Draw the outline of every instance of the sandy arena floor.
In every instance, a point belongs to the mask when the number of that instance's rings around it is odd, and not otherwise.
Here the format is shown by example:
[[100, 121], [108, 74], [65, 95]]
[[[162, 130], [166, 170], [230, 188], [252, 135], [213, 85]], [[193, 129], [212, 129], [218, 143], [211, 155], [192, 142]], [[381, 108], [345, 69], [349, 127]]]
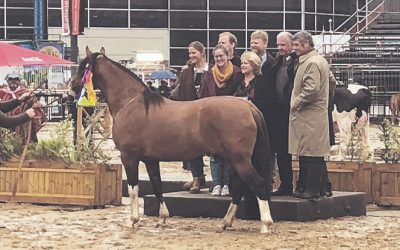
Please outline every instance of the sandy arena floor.
[[[93, 209], [85, 210], [79, 207], [50, 206], [14, 203], [0, 203], [0, 249], [129, 249], [249, 249], [253, 250], [258, 249], [400, 249], [400, 210], [380, 208], [369, 204], [367, 216], [359, 217], [345, 217], [337, 219], [321, 220], [306, 223], [296, 222], [276, 222], [272, 228], [272, 235], [263, 235], [259, 234], [260, 221], [252, 221], [236, 220], [231, 230], [220, 233], [216, 233], [216, 227], [222, 219], [198, 218], [192, 219], [177, 217], [168, 218], [169, 227], [163, 229], [155, 228], [157, 217], [142, 216], [138, 228], [131, 228], [129, 198], [123, 198], [123, 205], [116, 207], [111, 206], [104, 209]], [[182, 170], [180, 163], [162, 163], [161, 169], [162, 173], [178, 172], [190, 179], [190, 174]], [[143, 200], [141, 199], [141, 207], [140, 211], [143, 215]], [[144, 175], [144, 167], [140, 167], [140, 173]], [[205, 169], [209, 177], [209, 168]], [[117, 153], [114, 158], [119, 158]]]

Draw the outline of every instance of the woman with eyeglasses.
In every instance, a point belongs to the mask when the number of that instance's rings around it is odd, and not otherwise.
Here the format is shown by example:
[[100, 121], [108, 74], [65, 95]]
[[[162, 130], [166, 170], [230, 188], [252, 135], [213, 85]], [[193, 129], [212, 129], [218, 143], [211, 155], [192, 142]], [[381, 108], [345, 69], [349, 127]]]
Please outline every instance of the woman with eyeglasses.
[[[203, 79], [200, 90], [199, 95], [200, 98], [215, 96], [233, 96], [240, 85], [243, 78], [239, 68], [235, 66], [229, 61], [227, 49], [222, 45], [217, 45], [213, 50], [213, 55], [215, 63], [213, 67], [209, 70]], [[218, 196], [220, 195], [225, 196], [229, 195], [229, 181], [230, 169], [229, 162], [225, 161], [220, 155], [212, 155], [210, 158], [210, 165], [213, 182], [212, 196]], [[229, 127], [229, 124], [225, 125]]]

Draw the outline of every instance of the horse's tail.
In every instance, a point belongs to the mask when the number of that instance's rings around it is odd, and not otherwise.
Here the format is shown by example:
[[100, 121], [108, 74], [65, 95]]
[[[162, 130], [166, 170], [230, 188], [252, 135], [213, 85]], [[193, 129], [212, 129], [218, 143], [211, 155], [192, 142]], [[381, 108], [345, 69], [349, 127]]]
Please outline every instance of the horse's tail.
[[255, 106], [251, 106], [252, 114], [257, 126], [257, 137], [253, 152], [252, 159], [252, 163], [260, 175], [263, 177], [267, 187], [268, 197], [272, 191], [272, 188], [274, 176], [274, 168], [275, 164], [273, 155], [269, 140], [269, 136], [267, 130], [267, 126], [264, 118], [262, 114]]

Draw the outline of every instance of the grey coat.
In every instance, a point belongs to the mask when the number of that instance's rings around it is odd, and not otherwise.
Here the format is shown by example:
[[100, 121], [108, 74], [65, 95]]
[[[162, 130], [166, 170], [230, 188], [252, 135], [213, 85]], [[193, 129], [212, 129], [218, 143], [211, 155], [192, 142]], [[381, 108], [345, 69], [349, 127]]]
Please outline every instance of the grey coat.
[[289, 129], [289, 153], [299, 156], [305, 156], [318, 157], [329, 156], [330, 148], [329, 142], [328, 115], [329, 81], [329, 76], [330, 72], [328, 63], [315, 49], [299, 58], [299, 65], [296, 73], [290, 106]]

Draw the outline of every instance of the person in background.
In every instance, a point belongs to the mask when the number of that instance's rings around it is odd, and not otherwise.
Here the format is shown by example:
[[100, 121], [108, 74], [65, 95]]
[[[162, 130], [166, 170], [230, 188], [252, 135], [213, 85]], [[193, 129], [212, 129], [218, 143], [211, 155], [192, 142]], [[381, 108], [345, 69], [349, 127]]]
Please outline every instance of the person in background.
[[157, 90], [153, 85], [153, 83], [150, 79], [148, 82], [147, 80], [147, 84], [148, 88], [154, 92], [158, 91]]
[[304, 185], [303, 189], [293, 195], [298, 198], [309, 199], [319, 198], [326, 195], [326, 183], [327, 171], [324, 157], [330, 155], [328, 111], [329, 87], [329, 79], [330, 71], [328, 62], [314, 49], [314, 44], [311, 33], [302, 31], [295, 34], [292, 41], [294, 51], [299, 58], [299, 63], [295, 77], [294, 82], [290, 105], [289, 130], [289, 153], [295, 155], [299, 156], [300, 176], [303, 171], [304, 180], [303, 178]]
[[[40, 108], [40, 104], [36, 97], [31, 97], [28, 102], [22, 102], [21, 105], [9, 111], [9, 115], [15, 116], [25, 112], [28, 107], [33, 107], [36, 112], [36, 115], [32, 123], [31, 137], [30, 140], [34, 142], [38, 142], [37, 133], [43, 126], [44, 118], [44, 111]], [[17, 99], [21, 96], [29, 91], [26, 87], [21, 86], [21, 82], [22, 78], [18, 73], [14, 72], [9, 74], [4, 78], [7, 82], [7, 87], [0, 89], [0, 100], [5, 101], [10, 100]], [[12, 130], [19, 134], [23, 138], [28, 139], [24, 137], [28, 134], [27, 133], [26, 128], [21, 125], [13, 128]]]
[[220, 33], [219, 36], [218, 44], [223, 45], [228, 51], [228, 58], [231, 62], [234, 65], [240, 68], [241, 64], [241, 61], [239, 56], [235, 54], [235, 50], [237, 43], [237, 39], [235, 35], [230, 32], [222, 32], [224, 33]]
[[0, 127], [7, 128], [13, 128], [26, 122], [35, 117], [35, 111], [32, 107], [23, 112], [17, 115], [12, 116], [8, 116], [4, 113], [7, 113], [21, 105], [22, 103], [30, 98], [31, 92], [26, 92], [22, 94], [17, 98], [5, 101], [0, 101]]
[[[200, 98], [215, 96], [233, 95], [241, 84], [243, 77], [238, 67], [234, 66], [228, 58], [229, 54], [227, 49], [223, 45], [219, 44], [213, 50], [213, 56], [216, 64], [209, 70], [203, 79], [199, 95]], [[212, 191], [212, 195], [217, 196], [221, 195], [225, 196], [229, 194], [230, 164], [218, 155], [212, 155], [210, 158], [210, 164], [212, 177], [214, 186]]]
[[164, 80], [161, 80], [161, 83], [158, 89], [159, 93], [163, 96], [167, 98], [169, 98], [171, 90], [169, 86], [168, 87], [168, 83]]
[[[188, 63], [183, 67], [177, 81], [175, 89], [171, 93], [170, 99], [182, 101], [190, 101], [198, 99], [198, 93], [202, 83], [203, 78], [208, 70], [209, 67], [206, 61], [204, 45], [201, 42], [195, 41], [190, 43], [188, 47], [189, 59]], [[200, 192], [200, 188], [205, 185], [205, 181], [203, 157], [201, 156], [188, 161], [188, 165], [191, 171], [194, 180], [185, 183], [184, 188], [190, 191], [190, 193], [196, 194]]]

